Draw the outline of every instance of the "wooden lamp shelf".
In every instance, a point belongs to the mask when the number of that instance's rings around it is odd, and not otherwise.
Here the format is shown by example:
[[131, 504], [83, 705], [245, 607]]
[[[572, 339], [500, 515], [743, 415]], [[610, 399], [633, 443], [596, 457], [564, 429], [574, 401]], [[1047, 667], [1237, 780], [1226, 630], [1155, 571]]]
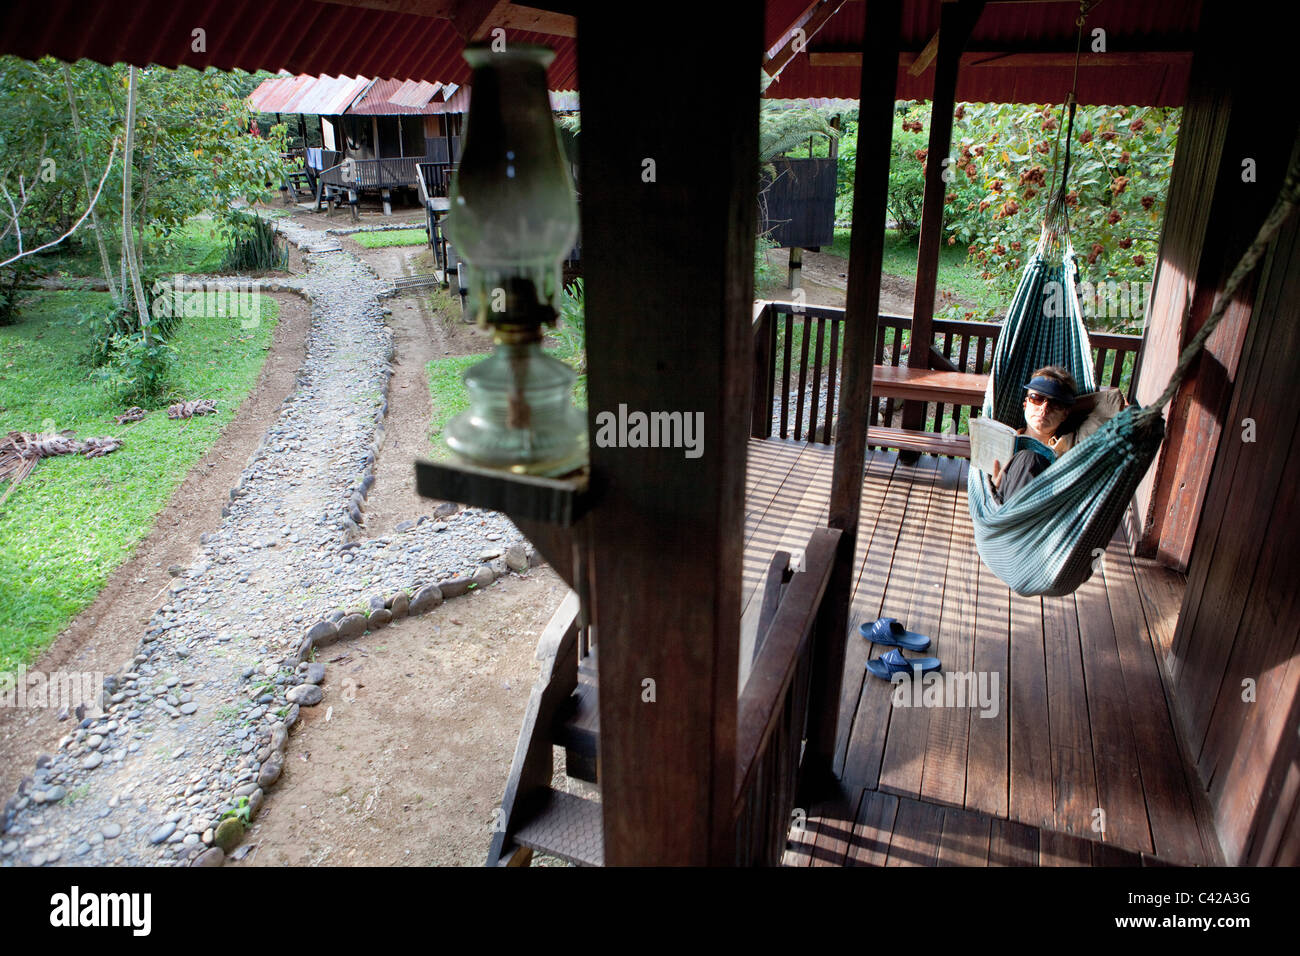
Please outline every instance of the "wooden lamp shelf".
[[458, 462], [454, 464], [416, 461], [417, 493], [423, 497], [452, 501], [505, 513], [512, 518], [569, 528], [589, 510], [592, 497], [589, 481], [589, 467], [560, 478], [550, 478], [512, 473], [508, 471], [478, 467]]

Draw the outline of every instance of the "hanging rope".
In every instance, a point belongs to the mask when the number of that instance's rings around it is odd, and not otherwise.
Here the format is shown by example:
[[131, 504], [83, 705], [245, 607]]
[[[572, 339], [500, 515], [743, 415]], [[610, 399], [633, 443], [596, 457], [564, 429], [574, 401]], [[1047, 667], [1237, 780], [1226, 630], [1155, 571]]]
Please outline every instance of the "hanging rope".
[[[1167, 385], [1158, 398], [1139, 413], [1138, 420], [1145, 424], [1160, 415], [1161, 410], [1174, 396], [1202, 351], [1206, 342], [1226, 313], [1240, 286], [1255, 268], [1269, 245], [1300, 202], [1300, 154], [1298, 154], [1285, 176], [1278, 198], [1251, 245], [1242, 256], [1216, 300], [1210, 315], [1182, 352]], [[1191, 302], [1189, 294], [1184, 321], [1190, 316]]]

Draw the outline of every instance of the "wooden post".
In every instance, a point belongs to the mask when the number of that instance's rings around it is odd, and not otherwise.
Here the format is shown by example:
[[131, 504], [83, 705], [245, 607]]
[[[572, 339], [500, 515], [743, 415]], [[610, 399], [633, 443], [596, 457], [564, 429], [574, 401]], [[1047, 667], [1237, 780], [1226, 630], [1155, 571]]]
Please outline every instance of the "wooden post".
[[831, 779], [853, 581], [867, 433], [867, 405], [870, 398], [881, 283], [885, 216], [900, 36], [901, 0], [885, 0], [868, 4], [864, 27], [857, 156], [844, 336], [843, 367], [828, 525], [843, 531], [816, 632], [803, 778], [812, 790]]
[[[592, 475], [606, 490], [590, 514], [592, 622], [599, 651], [600, 767], [606, 864], [726, 864], [732, 861], [745, 473], [753, 357], [751, 328], [758, 171], [758, 75], [763, 53], [763, 6], [723, 7], [668, 0], [629, 31], [625, 11], [612, 4], [585, 6], [578, 20], [578, 58], [584, 93], [581, 168]], [[598, 440], [598, 416], [620, 410], [634, 412], [668, 411], [703, 417], [703, 445], [697, 458], [680, 448], [606, 447]], [[662, 91], [664, 55], [672, 57], [675, 82], [710, 91], [710, 110], [684, 110]]]
[[[984, 5], [984, 0], [949, 0], [941, 4], [938, 50], [936, 58], [922, 216], [920, 230], [908, 367], [928, 368], [943, 218], [944, 198], [947, 185], [943, 177], [946, 168], [944, 161], [950, 150], [959, 58]], [[922, 429], [927, 405], [908, 400], [903, 407], [903, 428]], [[919, 456], [914, 451], [901, 454], [904, 461], [913, 462]]]
[[789, 260], [787, 284], [787, 288], [792, 289], [798, 289], [801, 285], [802, 249], [798, 247], [792, 247], [789, 251]]

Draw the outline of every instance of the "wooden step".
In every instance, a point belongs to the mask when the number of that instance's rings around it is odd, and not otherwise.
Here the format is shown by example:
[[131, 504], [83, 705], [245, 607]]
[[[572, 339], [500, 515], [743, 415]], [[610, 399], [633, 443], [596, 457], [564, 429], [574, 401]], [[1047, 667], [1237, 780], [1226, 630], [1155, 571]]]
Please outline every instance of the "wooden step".
[[579, 668], [578, 683], [566, 706], [558, 715], [552, 732], [554, 743], [566, 750], [566, 774], [591, 783], [598, 783], [599, 721], [598, 683], [595, 674], [593, 651]]
[[868, 431], [868, 445], [940, 455], [950, 455], [969, 459], [971, 454], [969, 434], [937, 433], [883, 426], [871, 426]]
[[536, 808], [512, 835], [513, 842], [521, 846], [566, 860], [580, 866], [603, 866], [603, 814], [601, 804], [595, 801], [549, 789], [536, 801]]

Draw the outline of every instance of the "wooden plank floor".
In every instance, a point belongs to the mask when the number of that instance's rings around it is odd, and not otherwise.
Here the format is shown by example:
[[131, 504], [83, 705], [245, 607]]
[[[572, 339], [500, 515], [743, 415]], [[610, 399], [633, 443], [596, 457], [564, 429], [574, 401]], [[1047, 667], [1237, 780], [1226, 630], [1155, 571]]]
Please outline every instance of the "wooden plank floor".
[[[967, 508], [967, 461], [924, 456], [914, 465], [901, 464], [894, 453], [874, 451], [867, 461], [836, 761], [844, 792], [808, 811], [815, 853], [795, 838], [791, 860], [807, 863], [825, 857], [837, 864], [928, 865], [1216, 863], [1219, 856], [1194, 774], [1173, 728], [1161, 665], [1178, 608], [1182, 577], [1130, 558], [1121, 532], [1103, 557], [1101, 570], [1075, 594], [1060, 599], [1016, 596], [979, 562]], [[830, 447], [785, 441], [753, 441], [750, 449], [744, 556], [741, 686], [748, 671], [765, 573], [774, 550], [798, 551], [827, 517], [833, 455]], [[974, 697], [940, 706], [894, 706], [895, 688], [865, 673], [865, 661], [885, 650], [868, 646], [856, 632], [859, 623], [891, 616], [933, 639], [924, 656], [939, 656], [950, 692], [966, 690]], [[971, 675], [959, 688], [955, 675]]]

